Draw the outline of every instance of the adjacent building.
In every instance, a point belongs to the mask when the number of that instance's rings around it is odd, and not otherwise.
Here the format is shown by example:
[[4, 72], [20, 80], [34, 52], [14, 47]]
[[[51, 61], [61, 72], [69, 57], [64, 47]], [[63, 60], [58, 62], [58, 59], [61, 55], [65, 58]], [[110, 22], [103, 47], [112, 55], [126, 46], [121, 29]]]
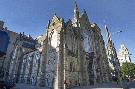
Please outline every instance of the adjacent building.
[[14, 48], [13, 53], [10, 60], [9, 76], [12, 78], [14, 78], [16, 81], [17, 83], [19, 80], [19, 79], [21, 72], [21, 70], [22, 66], [21, 68], [23, 61], [23, 59], [25, 55], [36, 50], [35, 46], [36, 44], [36, 40], [34, 40], [31, 36], [27, 36], [21, 33], [20, 33], [16, 40], [15, 45], [14, 43]]
[[2, 21], [0, 21], [0, 30], [1, 32], [0, 37], [1, 35], [0, 40], [1, 44], [0, 45], [0, 51], [2, 55], [0, 57], [0, 77], [4, 79], [8, 78], [9, 75], [11, 78], [15, 77], [16, 79], [14, 80], [18, 81], [19, 77], [20, 71], [21, 66], [20, 66], [22, 62], [22, 58], [25, 54], [30, 52], [34, 50], [35, 50], [35, 44], [37, 43], [36, 40], [35, 40], [30, 36], [31, 35], [27, 36], [23, 33], [18, 34], [18, 33], [13, 32], [7, 29], [7, 27], [4, 27], [4, 22]]
[[115, 77], [120, 79], [120, 73], [119, 75], [120, 67], [119, 60], [118, 59], [116, 50], [113, 42], [112, 43], [111, 35], [108, 30], [107, 26], [105, 26], [106, 34], [106, 53], [108, 58], [110, 70], [111, 70], [111, 74], [112, 78]]
[[127, 62], [131, 62], [131, 60], [130, 55], [131, 55], [128, 50], [123, 43], [122, 45], [121, 43], [120, 48], [118, 53], [118, 57], [120, 64], [121, 67], [122, 65], [122, 63]]
[[39, 84], [42, 86], [48, 87], [56, 89], [61, 89], [70, 88], [76, 86], [81, 86], [94, 85], [110, 81], [110, 72], [109, 65], [105, 49], [105, 45], [101, 33], [101, 29], [94, 23], [90, 23], [87, 14], [85, 10], [83, 12], [81, 16], [80, 14], [77, 5], [76, 1], [75, 3], [74, 12], [74, 17], [73, 19], [68, 21], [69, 22], [64, 22], [64, 19], [60, 18], [55, 15], [53, 17], [49, 22], [47, 28], [47, 32], [46, 39], [45, 39], [42, 53], [41, 58], [42, 62], [41, 63], [41, 79]]
[[[8, 29], [7, 27], [4, 27], [4, 22], [2, 21], [0, 21], [0, 32], [2, 32], [2, 34], [0, 36], [0, 51], [2, 51], [3, 51], [2, 55], [0, 57], [0, 77], [3, 78], [5, 78], [3, 77], [9, 74], [9, 69], [10, 65], [9, 65], [11, 61], [11, 59], [13, 52], [14, 48], [14, 44], [16, 40], [16, 38], [20, 35], [16, 33], [9, 30]], [[6, 36], [3, 34], [4, 32], [6, 35]], [[3, 53], [4, 53], [4, 56], [3, 54]], [[2, 47], [2, 50], [1, 49]]]

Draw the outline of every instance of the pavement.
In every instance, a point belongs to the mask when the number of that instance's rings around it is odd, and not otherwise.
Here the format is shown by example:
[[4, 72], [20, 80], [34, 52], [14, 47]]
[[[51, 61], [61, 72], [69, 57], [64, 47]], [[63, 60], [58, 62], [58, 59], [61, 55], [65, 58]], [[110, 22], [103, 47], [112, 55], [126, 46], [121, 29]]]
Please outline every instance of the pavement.
[[135, 80], [133, 81], [129, 83], [128, 83], [126, 88], [135, 89]]
[[[115, 83], [107, 83], [103, 84], [99, 84], [94, 86], [85, 86], [70, 88], [73, 89], [101, 89], [99, 88], [106, 89], [113, 89], [114, 88], [121, 89], [123, 88], [119, 88], [121, 87]], [[26, 84], [16, 84], [16, 88], [12, 88], [15, 89], [50, 89], [48, 88], [42, 87], [34, 86]]]
[[114, 82], [113, 83], [109, 83], [99, 84], [92, 86], [85, 86], [75, 87], [71, 89], [117, 89], [115, 88], [119, 89], [123, 89], [121, 86]]
[[[126, 82], [124, 85], [124, 82], [122, 86], [121, 86], [114, 82], [110, 83], [99, 84], [94, 86], [86, 86], [74, 87], [70, 89], [122, 89], [126, 87], [126, 89], [130, 89], [128, 88], [133, 89], [135, 89], [135, 81], [132, 82], [127, 84]], [[16, 84], [16, 87], [12, 89], [49, 89], [49, 88], [34, 86], [26, 84]]]
[[50, 89], [48, 88], [42, 87], [34, 86], [26, 84], [16, 84], [16, 87], [12, 89]]

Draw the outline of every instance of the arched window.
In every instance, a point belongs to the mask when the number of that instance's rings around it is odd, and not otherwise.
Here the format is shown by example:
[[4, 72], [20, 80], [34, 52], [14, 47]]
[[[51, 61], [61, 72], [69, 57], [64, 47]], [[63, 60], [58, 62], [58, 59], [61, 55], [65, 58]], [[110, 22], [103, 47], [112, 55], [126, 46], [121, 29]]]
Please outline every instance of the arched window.
[[75, 70], [75, 66], [74, 62], [70, 62], [70, 67], [69, 65], [70, 69], [69, 70], [70, 72], [74, 72]]
[[70, 72], [72, 72], [73, 66], [73, 62], [70, 62]]
[[57, 31], [52, 30], [51, 35], [50, 33], [51, 42], [50, 40], [51, 44], [51, 47], [56, 48], [57, 46]]

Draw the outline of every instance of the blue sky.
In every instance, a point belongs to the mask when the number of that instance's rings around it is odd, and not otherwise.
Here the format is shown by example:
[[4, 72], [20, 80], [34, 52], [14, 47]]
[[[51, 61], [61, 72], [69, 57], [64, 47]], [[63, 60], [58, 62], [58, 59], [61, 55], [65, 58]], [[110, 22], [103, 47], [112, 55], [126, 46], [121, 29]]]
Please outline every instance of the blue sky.
[[[73, 18], [73, 12], [74, 0], [0, 0], [0, 20], [4, 21], [6, 26], [11, 30], [19, 33], [20, 32], [25, 32], [27, 35], [30, 34], [34, 37], [36, 37], [44, 33], [48, 20], [50, 20], [54, 14], [55, 13], [60, 17], [64, 18], [66, 20]], [[135, 63], [135, 34], [135, 0], [77, 0], [78, 5], [80, 12], [82, 12], [84, 8], [87, 12], [91, 23], [97, 23], [102, 30], [103, 35], [105, 35], [104, 25], [107, 24], [111, 34], [112, 33], [121, 30], [123, 30], [123, 32], [119, 34], [116, 34], [112, 35], [113, 43], [114, 41], [117, 51], [120, 47], [120, 43], [124, 43], [129, 50], [132, 55], [131, 56], [133, 62]]]

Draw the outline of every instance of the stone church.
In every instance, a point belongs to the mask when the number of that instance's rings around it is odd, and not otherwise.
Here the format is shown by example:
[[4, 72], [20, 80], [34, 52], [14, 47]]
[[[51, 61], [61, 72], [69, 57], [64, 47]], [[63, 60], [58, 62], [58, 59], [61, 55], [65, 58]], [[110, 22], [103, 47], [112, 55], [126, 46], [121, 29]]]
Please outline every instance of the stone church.
[[65, 22], [63, 18], [60, 18], [55, 14], [49, 22], [46, 29], [46, 34], [43, 35], [38, 37], [35, 40], [29, 36], [30, 37], [26, 37], [24, 34], [19, 34], [17, 38], [18, 40], [15, 46], [12, 57], [11, 58], [9, 71], [9, 75], [10, 77], [15, 79], [17, 81], [16, 82], [29, 84], [37, 86], [46, 87], [56, 89], [65, 89], [77, 86], [83, 86], [100, 84], [102, 83], [109, 82], [111, 79], [109, 64], [108, 59], [106, 54], [105, 43], [101, 34], [101, 30], [96, 23], [93, 23], [89, 22], [89, 19], [86, 11], [85, 10], [80, 14], [78, 7], [76, 2], [75, 1], [74, 8], [74, 18], [66, 22]]

